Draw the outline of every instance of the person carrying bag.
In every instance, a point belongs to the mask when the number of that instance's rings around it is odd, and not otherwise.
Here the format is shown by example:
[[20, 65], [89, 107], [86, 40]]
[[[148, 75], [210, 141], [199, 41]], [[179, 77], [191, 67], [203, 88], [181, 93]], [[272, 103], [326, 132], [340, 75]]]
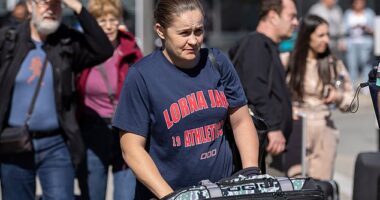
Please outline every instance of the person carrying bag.
[[40, 90], [42, 83], [43, 78], [46, 70], [47, 62], [47, 57], [45, 57], [43, 65], [35, 91], [33, 95], [32, 100], [27, 113], [27, 116], [24, 123], [22, 127], [6, 127], [2, 132], [0, 136], [0, 155], [10, 155], [20, 153], [33, 152], [32, 136], [28, 129], [28, 124], [31, 118], [36, 100]]

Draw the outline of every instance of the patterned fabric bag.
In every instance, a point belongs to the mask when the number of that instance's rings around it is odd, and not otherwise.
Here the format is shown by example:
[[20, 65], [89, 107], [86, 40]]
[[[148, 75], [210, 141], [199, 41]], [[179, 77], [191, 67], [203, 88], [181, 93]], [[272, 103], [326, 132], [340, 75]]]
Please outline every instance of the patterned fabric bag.
[[208, 180], [201, 181], [199, 185], [186, 188], [177, 191], [164, 198], [166, 200], [188, 200], [211, 199], [308, 199], [323, 200], [323, 193], [314, 183], [311, 179], [307, 178], [274, 177], [267, 174], [259, 175], [248, 176], [240, 175], [231, 179], [225, 179], [215, 183], [213, 183]]

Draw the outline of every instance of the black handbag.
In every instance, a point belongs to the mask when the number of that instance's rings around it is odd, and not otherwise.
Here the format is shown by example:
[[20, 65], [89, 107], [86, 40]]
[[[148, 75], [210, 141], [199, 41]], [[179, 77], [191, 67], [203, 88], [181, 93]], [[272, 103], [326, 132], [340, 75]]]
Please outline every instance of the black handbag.
[[30, 134], [26, 125], [19, 127], [9, 127], [4, 129], [1, 134], [0, 141], [0, 154], [15, 154], [20, 153], [29, 152], [33, 151], [32, 139]]
[[41, 87], [42, 81], [45, 71], [47, 63], [47, 58], [45, 58], [40, 76], [38, 80], [37, 86], [33, 95], [32, 100], [27, 113], [27, 116], [24, 123], [21, 127], [7, 127], [1, 132], [0, 139], [0, 155], [10, 155], [14, 154], [32, 152], [33, 150], [32, 137], [28, 129], [28, 123], [31, 117], [38, 94]]

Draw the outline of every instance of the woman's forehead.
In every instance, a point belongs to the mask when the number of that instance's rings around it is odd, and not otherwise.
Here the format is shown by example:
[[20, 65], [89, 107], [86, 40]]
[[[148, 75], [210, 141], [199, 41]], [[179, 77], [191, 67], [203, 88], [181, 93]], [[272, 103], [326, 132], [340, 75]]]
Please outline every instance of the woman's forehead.
[[171, 25], [171, 26], [179, 28], [181, 27], [185, 28], [186, 27], [196, 27], [203, 26], [204, 22], [204, 17], [202, 13], [198, 10], [189, 10], [191, 11], [186, 11], [178, 15], [174, 15]]

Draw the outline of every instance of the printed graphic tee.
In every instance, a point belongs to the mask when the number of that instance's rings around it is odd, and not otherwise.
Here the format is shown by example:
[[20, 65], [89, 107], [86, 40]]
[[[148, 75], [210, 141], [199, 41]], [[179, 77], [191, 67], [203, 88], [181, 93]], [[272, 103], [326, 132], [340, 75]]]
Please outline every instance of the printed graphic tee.
[[[42, 70], [44, 59], [45, 61], [46, 54], [42, 48], [42, 42], [34, 42], [36, 48], [30, 51], [25, 58], [17, 75], [15, 80], [14, 91], [12, 95], [12, 102], [10, 111], [10, 115], [8, 125], [16, 127], [24, 125], [30, 105], [40, 77]], [[49, 61], [42, 81], [42, 85], [36, 100], [35, 106], [28, 125], [29, 129], [33, 131], [47, 131], [59, 128], [58, 115], [56, 109], [54, 90], [53, 69]]]
[[211, 49], [219, 65], [219, 69], [208, 60], [208, 49], [202, 49], [200, 63], [192, 69], [181, 69], [170, 63], [159, 49], [155, 51], [133, 66], [130, 70], [127, 77], [119, 100], [119, 104], [113, 120], [113, 125], [118, 128], [145, 137], [148, 141], [148, 151], [163, 177], [174, 190], [193, 185], [204, 179], [215, 181], [228, 176], [232, 173], [232, 158], [231, 151], [222, 129], [223, 125], [228, 113], [228, 108], [242, 107], [247, 102], [241, 85], [237, 75], [232, 65], [226, 56], [216, 49]]

